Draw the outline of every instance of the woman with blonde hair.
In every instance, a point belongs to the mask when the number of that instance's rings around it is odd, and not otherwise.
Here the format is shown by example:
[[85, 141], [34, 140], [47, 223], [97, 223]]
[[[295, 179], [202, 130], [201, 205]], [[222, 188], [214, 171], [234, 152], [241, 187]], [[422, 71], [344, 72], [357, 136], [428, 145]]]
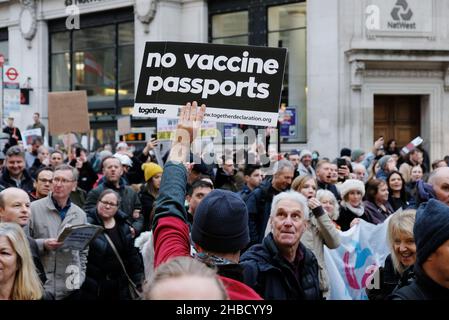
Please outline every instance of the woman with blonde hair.
[[404, 211], [395, 213], [389, 220], [387, 232], [388, 240], [391, 253], [387, 257], [384, 264], [384, 267], [380, 267], [374, 276], [379, 278], [380, 288], [371, 289], [366, 291], [370, 300], [383, 300], [395, 290], [407, 284], [409, 279], [413, 276], [412, 270], [416, 259], [416, 248], [413, 231], [415, 222], [416, 210], [409, 209]]
[[308, 205], [312, 213], [309, 218], [306, 230], [301, 239], [301, 243], [302, 243], [313, 252], [317, 259], [319, 267], [320, 290], [322, 291], [324, 297], [329, 297], [330, 291], [330, 284], [324, 259], [324, 244], [330, 249], [336, 249], [340, 244], [340, 238], [336, 227], [330, 217], [323, 208], [321, 202], [316, 198], [317, 182], [312, 176], [304, 175], [296, 178], [292, 183], [292, 189], [300, 193], [306, 197], [308, 201]]
[[17, 223], [0, 223], [0, 300], [40, 300], [43, 296], [43, 289], [35, 268], [27, 239], [23, 230]]

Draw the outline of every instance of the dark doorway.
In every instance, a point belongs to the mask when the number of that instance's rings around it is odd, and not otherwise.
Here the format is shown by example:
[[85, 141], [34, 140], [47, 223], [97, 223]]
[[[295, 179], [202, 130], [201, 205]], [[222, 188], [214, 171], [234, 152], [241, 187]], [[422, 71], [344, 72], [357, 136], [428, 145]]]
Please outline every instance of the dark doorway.
[[420, 134], [421, 104], [421, 96], [417, 95], [374, 95], [374, 138], [376, 139], [381, 136], [383, 136], [386, 142], [391, 139], [395, 139], [398, 147], [402, 147], [408, 143], [413, 139]]

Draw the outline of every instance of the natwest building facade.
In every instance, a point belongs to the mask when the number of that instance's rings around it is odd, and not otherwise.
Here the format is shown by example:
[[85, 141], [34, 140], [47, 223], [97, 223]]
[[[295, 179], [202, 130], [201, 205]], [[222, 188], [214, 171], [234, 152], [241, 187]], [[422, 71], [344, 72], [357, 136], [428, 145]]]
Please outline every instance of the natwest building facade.
[[[55, 0], [29, 1], [0, 1], [0, 50], [20, 72], [23, 80], [28, 78], [32, 88], [31, 103], [16, 122], [22, 127], [31, 122], [32, 111], [39, 111], [46, 121], [47, 92], [52, 91], [87, 90], [92, 133], [98, 142], [114, 141], [116, 132], [116, 117], [131, 112], [145, 41], [178, 41], [287, 47], [289, 52], [281, 103], [282, 112], [289, 120], [281, 126], [281, 150], [306, 147], [320, 151], [322, 156], [335, 157], [342, 147], [370, 149], [374, 139], [381, 135], [387, 140], [394, 137], [402, 145], [420, 134], [433, 160], [449, 153], [449, 133], [444, 128], [449, 119], [449, 18], [449, 3], [444, 0], [313, 0], [309, 1], [269, 0]], [[155, 127], [154, 120], [133, 120], [134, 127]], [[69, 8], [74, 3], [79, 11], [79, 30]]]

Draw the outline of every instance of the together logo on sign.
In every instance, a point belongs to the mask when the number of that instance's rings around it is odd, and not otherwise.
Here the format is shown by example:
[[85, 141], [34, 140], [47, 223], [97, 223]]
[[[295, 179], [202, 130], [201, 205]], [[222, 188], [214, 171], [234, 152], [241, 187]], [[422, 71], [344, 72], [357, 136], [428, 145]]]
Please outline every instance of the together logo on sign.
[[146, 108], [139, 106], [139, 110], [138, 108], [139, 113], [147, 115], [150, 114], [165, 114], [166, 109], [159, 109], [158, 107]]

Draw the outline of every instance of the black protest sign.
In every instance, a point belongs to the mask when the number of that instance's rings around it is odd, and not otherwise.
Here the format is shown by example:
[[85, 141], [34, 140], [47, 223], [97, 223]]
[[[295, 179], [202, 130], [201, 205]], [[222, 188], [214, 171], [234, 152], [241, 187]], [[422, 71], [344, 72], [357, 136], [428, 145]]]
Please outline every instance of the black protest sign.
[[275, 48], [248, 46], [237, 46], [196, 43], [156, 42], [146, 42], [133, 113], [134, 116], [169, 117], [177, 117], [178, 108], [187, 102], [196, 101], [200, 104], [206, 104], [207, 108], [205, 120], [211, 121], [276, 126], [282, 87], [286, 55], [287, 50], [283, 48]]

